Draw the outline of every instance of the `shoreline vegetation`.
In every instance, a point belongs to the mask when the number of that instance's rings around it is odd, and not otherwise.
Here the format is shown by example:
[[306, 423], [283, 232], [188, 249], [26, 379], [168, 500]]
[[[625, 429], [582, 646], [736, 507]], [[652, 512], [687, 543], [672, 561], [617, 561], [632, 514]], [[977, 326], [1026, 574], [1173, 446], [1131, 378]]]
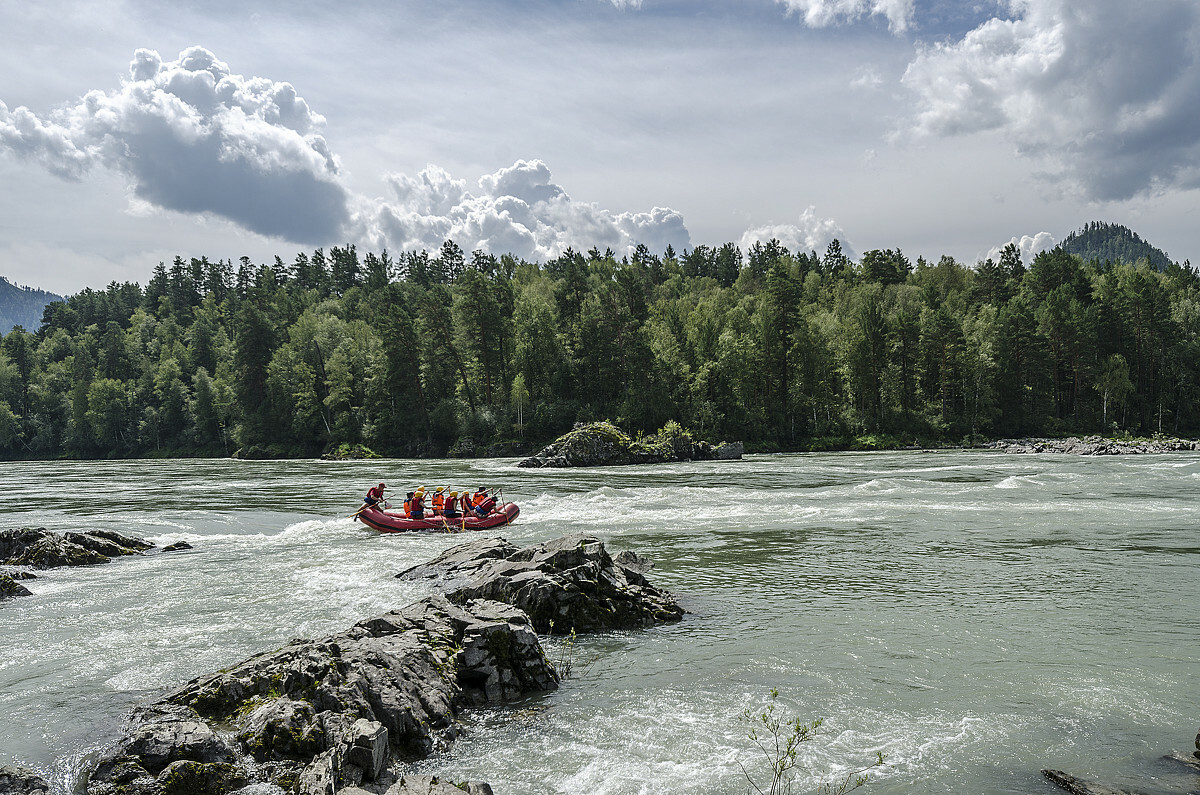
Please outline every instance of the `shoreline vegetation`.
[[788, 250], [776, 241], [655, 252], [567, 251], [543, 263], [462, 250], [450, 239], [437, 252], [358, 252], [353, 245], [314, 250], [264, 264], [196, 257], [158, 264], [147, 284], [115, 283], [48, 304], [38, 329], [15, 328], [0, 338], [0, 460], [113, 459], [157, 457], [316, 458], [375, 454], [390, 458], [528, 456], [576, 426], [605, 419], [635, 440], [673, 421], [700, 439], [739, 439], [747, 452], [975, 446], [989, 439], [1058, 438], [1084, 434], [1200, 437], [1200, 274], [1189, 264], [1087, 260], [1061, 247], [1038, 254], [1027, 267], [1015, 245], [976, 265], [909, 258], [898, 249], [865, 251], [856, 262], [835, 240], [824, 253]]

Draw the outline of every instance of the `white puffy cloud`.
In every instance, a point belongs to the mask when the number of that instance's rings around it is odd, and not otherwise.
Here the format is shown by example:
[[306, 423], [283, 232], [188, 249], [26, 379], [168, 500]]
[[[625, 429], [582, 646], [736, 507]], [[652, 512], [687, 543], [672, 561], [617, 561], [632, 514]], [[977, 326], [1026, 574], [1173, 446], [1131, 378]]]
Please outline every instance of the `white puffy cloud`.
[[806, 25], [816, 28], [826, 27], [830, 25], [855, 20], [865, 16], [881, 16], [887, 18], [891, 31], [899, 33], [908, 29], [913, 20], [914, 0], [775, 0], [788, 8], [789, 13], [794, 13], [802, 17]]
[[375, 246], [406, 250], [438, 248], [445, 239], [452, 239], [468, 252], [477, 249], [493, 253], [511, 253], [533, 261], [556, 257], [567, 248], [610, 248], [619, 255], [630, 253], [640, 242], [657, 253], [670, 244], [680, 250], [691, 242], [681, 215], [673, 210], [655, 207], [651, 212], [615, 214], [590, 203], [574, 201], [561, 186], [554, 183], [549, 168], [541, 160], [523, 160], [478, 179], [476, 193], [442, 169], [432, 164], [415, 177], [395, 175], [388, 178], [391, 196], [361, 203], [355, 215], [356, 235]]
[[1120, 200], [1169, 188], [1200, 188], [1200, 19], [1200, 5], [1193, 0], [1160, 0], [1147, 4], [1105, 0], [1077, 3], [1066, 0], [1009, 0], [1014, 19], [992, 18], [958, 40], [922, 49], [909, 66], [902, 81], [917, 97], [917, 110], [911, 129], [920, 135], [949, 136], [995, 131], [1011, 142], [1021, 154], [1040, 159], [1047, 178], [1094, 200]]
[[1016, 245], [1021, 254], [1022, 262], [1027, 265], [1031, 263], [1035, 256], [1039, 253], [1053, 248], [1057, 243], [1056, 239], [1048, 232], [1042, 231], [1033, 236], [1025, 235], [1019, 238], [1014, 236], [1007, 244], [990, 249], [986, 257], [999, 261], [1002, 249], [1009, 244]]
[[739, 241], [739, 245], [744, 253], [756, 242], [765, 243], [774, 238], [792, 253], [808, 253], [812, 251], [823, 254], [828, 245], [835, 239], [839, 240], [843, 253], [852, 258], [857, 256], [847, 241], [843, 229], [832, 219], [822, 218], [817, 215], [814, 207], [810, 206], [800, 215], [798, 224], [771, 224], [748, 229]]
[[23, 158], [34, 160], [59, 176], [79, 181], [93, 166], [113, 169], [128, 179], [135, 198], [152, 206], [188, 213], [212, 213], [256, 232], [300, 242], [324, 242], [335, 237], [348, 219], [347, 193], [338, 180], [338, 163], [317, 131], [324, 122], [287, 83], [237, 75], [205, 48], [193, 46], [168, 63], [152, 50], [138, 50], [118, 91], [90, 91], [77, 104], [58, 109], [43, 120], [22, 106], [10, 111], [0, 102], [0, 146]]

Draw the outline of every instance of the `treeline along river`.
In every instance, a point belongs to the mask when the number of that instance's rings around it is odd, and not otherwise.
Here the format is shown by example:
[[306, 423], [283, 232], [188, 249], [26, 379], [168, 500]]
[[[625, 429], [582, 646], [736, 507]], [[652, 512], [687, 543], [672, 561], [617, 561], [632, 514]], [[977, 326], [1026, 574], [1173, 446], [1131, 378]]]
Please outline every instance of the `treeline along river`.
[[[423, 763], [426, 771], [490, 781], [499, 793], [744, 792], [742, 768], [764, 775], [738, 715], [765, 706], [774, 687], [783, 707], [804, 718], [827, 718], [815, 742], [803, 747], [799, 791], [886, 754], [869, 791], [876, 793], [1052, 793], [1037, 771], [1046, 766], [1152, 793], [1194, 789], [1195, 779], [1159, 758], [1172, 750], [1189, 751], [1200, 717], [1200, 617], [1194, 600], [1200, 591], [1200, 453], [1093, 458], [970, 451], [750, 456], [741, 461], [580, 470], [520, 470], [515, 460], [328, 462], [178, 461], [3, 464], [0, 527], [43, 526], [56, 530], [107, 528], [146, 537], [161, 546], [186, 539], [194, 550], [123, 559], [101, 566], [47, 571], [28, 584], [35, 593], [0, 605], [0, 763], [32, 765], [65, 793], [98, 747], [113, 739], [129, 709], [199, 674], [215, 671], [296, 637], [317, 637], [424, 596], [426, 586], [392, 576], [464, 539], [446, 535], [379, 536], [347, 518], [369, 484], [498, 486], [523, 509], [517, 524], [494, 533], [522, 545], [577, 530], [595, 533], [615, 552], [629, 548], [658, 562], [651, 580], [675, 592], [690, 612], [683, 622], [640, 632], [580, 637], [569, 652], [574, 674], [559, 691], [511, 707], [470, 713], [466, 732], [449, 752]], [[546, 642], [552, 659], [568, 652], [553, 637]]]

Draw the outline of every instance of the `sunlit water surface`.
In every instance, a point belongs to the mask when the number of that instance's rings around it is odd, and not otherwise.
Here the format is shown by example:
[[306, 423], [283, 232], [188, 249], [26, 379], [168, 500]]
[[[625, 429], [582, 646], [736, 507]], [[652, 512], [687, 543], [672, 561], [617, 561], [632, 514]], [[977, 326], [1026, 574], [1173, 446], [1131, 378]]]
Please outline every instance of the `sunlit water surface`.
[[[1037, 771], [1047, 766], [1151, 793], [1196, 790], [1200, 781], [1160, 757], [1189, 747], [1200, 719], [1200, 454], [1091, 458], [970, 452], [749, 456], [744, 461], [559, 471], [517, 469], [515, 460], [460, 462], [267, 462], [199, 461], [0, 464], [0, 527], [44, 526], [57, 531], [105, 528], [142, 536], [161, 546], [185, 539], [194, 551], [150, 554], [101, 566], [47, 571], [28, 584], [35, 595], [0, 604], [0, 763], [31, 765], [66, 793], [92, 753], [114, 738], [130, 708], [190, 679], [299, 637], [316, 638], [426, 595], [428, 585], [395, 580], [394, 574], [464, 540], [460, 535], [378, 535], [347, 518], [371, 483], [502, 487], [523, 510], [516, 525], [488, 532], [522, 545], [577, 531], [595, 533], [614, 551], [631, 549], [656, 561], [652, 581], [675, 592], [689, 613], [683, 622], [646, 631], [581, 637], [569, 653], [574, 674], [561, 689], [513, 706], [469, 712], [465, 734], [451, 750], [420, 765], [426, 771], [491, 782], [497, 793], [739, 793], [767, 779], [740, 714], [762, 708], [777, 688], [781, 710], [826, 722], [802, 752], [796, 791], [807, 791], [885, 754], [871, 793], [1052, 793]], [[551, 658], [569, 654], [551, 638]]]

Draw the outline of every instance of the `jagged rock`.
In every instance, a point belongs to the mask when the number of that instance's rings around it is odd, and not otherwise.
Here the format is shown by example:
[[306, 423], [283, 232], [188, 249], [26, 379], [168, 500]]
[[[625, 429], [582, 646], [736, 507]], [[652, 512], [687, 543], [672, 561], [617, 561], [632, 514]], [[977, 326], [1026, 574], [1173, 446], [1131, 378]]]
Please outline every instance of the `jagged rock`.
[[416, 604], [359, 623], [344, 632], [314, 641], [296, 641], [274, 652], [256, 656], [228, 670], [196, 679], [134, 715], [132, 726], [100, 763], [88, 784], [89, 795], [160, 795], [168, 791], [167, 772], [175, 762], [187, 761], [211, 767], [177, 767], [175, 775], [188, 782], [214, 781], [212, 792], [224, 792], [248, 782], [267, 781], [299, 795], [332, 795], [342, 788], [378, 779], [392, 758], [419, 759], [454, 737], [456, 712], [466, 705], [498, 703], [558, 685], [526, 616], [510, 605], [479, 601], [457, 605], [438, 594]]
[[15, 597], [32, 595], [28, 588], [15, 581], [13, 577], [7, 574], [0, 574], [0, 601]]
[[1137, 795], [1125, 790], [1117, 790], [1092, 782], [1081, 779], [1061, 771], [1044, 769], [1041, 773], [1049, 780], [1073, 795]]
[[34, 772], [25, 768], [0, 765], [0, 795], [46, 795], [49, 789], [49, 784], [40, 776]]
[[163, 552], [170, 552], [194, 549], [192, 545], [184, 541], [179, 541], [167, 546], [162, 549]]
[[503, 539], [482, 538], [446, 551], [429, 563], [409, 569], [396, 576], [406, 579], [435, 579], [451, 601], [461, 603], [476, 599], [489, 599], [517, 606], [528, 615], [536, 632], [586, 632], [647, 627], [659, 622], [680, 620], [684, 614], [672, 595], [651, 586], [643, 574], [651, 564], [640, 558], [619, 555], [614, 561], [597, 538], [582, 534], [566, 536], [520, 550]]
[[54, 533], [44, 528], [25, 528], [0, 531], [0, 562], [9, 565], [26, 565], [41, 569], [65, 566], [90, 565], [107, 562], [113, 557], [138, 554], [154, 546], [143, 540], [126, 536], [110, 531], [95, 530], [82, 533], [69, 532], [65, 534]]
[[550, 467], [555, 468], [657, 463], [690, 460], [711, 460], [719, 449], [724, 460], [742, 457], [742, 443], [723, 443], [715, 449], [706, 441], [693, 441], [691, 434], [675, 423], [669, 423], [656, 434], [635, 440], [607, 421], [588, 424], [579, 424], [571, 431], [563, 435], [534, 455], [519, 462], [518, 466], [528, 468]]
[[347, 756], [347, 761], [361, 769], [365, 780], [372, 781], [377, 779], [383, 771], [389, 758], [388, 749], [388, 731], [381, 723], [360, 718], [353, 724], [350, 747]]

